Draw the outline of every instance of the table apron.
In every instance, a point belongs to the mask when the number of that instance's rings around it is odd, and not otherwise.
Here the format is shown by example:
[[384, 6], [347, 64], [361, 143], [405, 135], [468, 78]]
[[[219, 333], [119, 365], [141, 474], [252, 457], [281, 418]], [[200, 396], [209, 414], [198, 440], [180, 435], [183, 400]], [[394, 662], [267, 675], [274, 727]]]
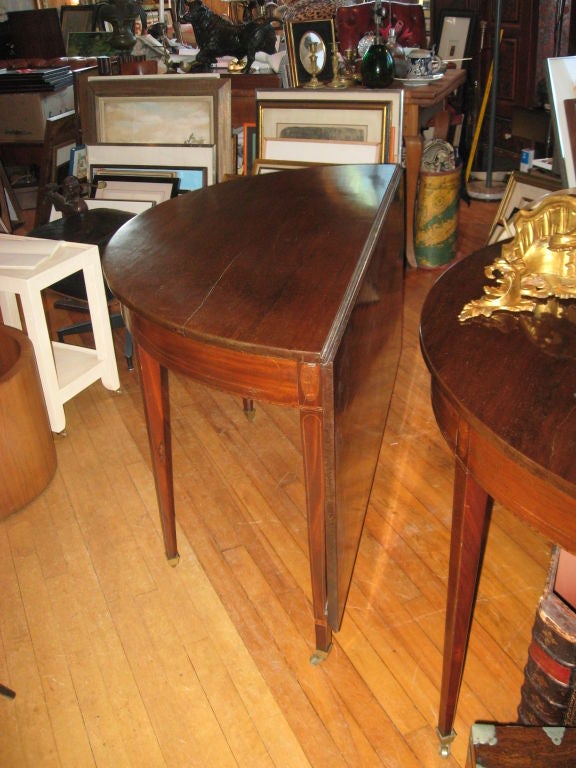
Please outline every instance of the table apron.
[[309, 393], [304, 392], [309, 378], [303, 372], [316, 370], [318, 365], [302, 363], [296, 360], [268, 355], [261, 355], [196, 340], [159, 326], [136, 313], [125, 310], [126, 322], [133, 336], [136, 349], [140, 346], [165, 367], [173, 371], [182, 373], [205, 385], [246, 398], [287, 406], [298, 407], [303, 404], [320, 406], [321, 391], [319, 387], [311, 403]]
[[562, 481], [558, 477], [558, 485], [551, 482], [551, 473], [544, 475], [537, 466], [507, 447], [495, 436], [491, 437], [476, 429], [465, 417], [462, 411], [454, 404], [438, 382], [432, 381], [432, 405], [437, 422], [444, 437], [457, 457], [480, 486], [496, 501], [551, 540], [571, 551], [576, 551], [576, 495], [572, 495], [559, 486]]

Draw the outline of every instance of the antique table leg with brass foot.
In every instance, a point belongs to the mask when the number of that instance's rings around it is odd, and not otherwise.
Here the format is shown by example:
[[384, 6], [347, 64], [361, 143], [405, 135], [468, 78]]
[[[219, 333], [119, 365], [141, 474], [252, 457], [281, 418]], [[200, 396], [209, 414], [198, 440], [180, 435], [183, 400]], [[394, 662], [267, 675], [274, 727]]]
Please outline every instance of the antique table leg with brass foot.
[[461, 454], [456, 459], [448, 589], [448, 598], [443, 656], [443, 668], [438, 730], [441, 754], [446, 757], [450, 754], [450, 744], [456, 735], [452, 727], [463, 674], [467, 646], [473, 615], [475, 599], [492, 507], [492, 500], [478, 484], [466, 467], [466, 430], [462, 428], [459, 434], [460, 441], [457, 449]]

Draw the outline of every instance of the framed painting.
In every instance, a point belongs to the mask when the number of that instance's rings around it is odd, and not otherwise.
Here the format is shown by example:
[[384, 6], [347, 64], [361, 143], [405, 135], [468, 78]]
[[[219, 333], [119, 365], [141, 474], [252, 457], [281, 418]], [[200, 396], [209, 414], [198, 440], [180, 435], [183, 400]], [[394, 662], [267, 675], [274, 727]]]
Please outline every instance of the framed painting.
[[313, 20], [289, 22], [285, 22], [286, 43], [290, 74], [292, 85], [296, 87], [303, 85], [310, 81], [314, 74], [320, 81], [328, 81], [333, 79], [332, 55], [336, 46], [334, 20], [329, 18], [322, 20]]
[[355, 164], [380, 163], [381, 143], [359, 142], [350, 142], [286, 139], [264, 139], [261, 158], [271, 160], [285, 160], [295, 162], [314, 162], [322, 164]]
[[104, 143], [127, 144], [161, 143], [165, 141], [168, 124], [170, 137], [177, 144], [215, 144], [212, 95], [205, 94], [189, 98], [162, 96], [151, 98], [144, 96], [127, 99], [120, 97], [102, 97], [98, 102], [97, 125], [98, 141]]
[[552, 105], [553, 122], [556, 139], [556, 150], [560, 166], [563, 186], [569, 188], [576, 187], [576, 157], [574, 151], [570, 127], [571, 121], [571, 105], [565, 102], [576, 97], [576, 56], [566, 56], [547, 59], [547, 73], [550, 97]]
[[89, 77], [83, 81], [79, 100], [82, 117], [83, 139], [87, 145], [102, 144], [198, 146], [216, 146], [217, 181], [232, 171], [231, 84], [229, 78], [201, 77], [193, 75], [165, 75]]
[[545, 195], [561, 188], [561, 182], [555, 177], [548, 178], [536, 176], [532, 174], [518, 171], [514, 171], [509, 177], [504, 194], [491, 227], [487, 241], [488, 245], [513, 237], [515, 233], [514, 216], [519, 209], [527, 207], [541, 199]]
[[436, 38], [438, 46], [437, 53], [439, 57], [445, 61], [453, 63], [456, 68], [462, 68], [465, 59], [469, 57], [473, 38], [476, 15], [476, 11], [452, 10], [443, 9], [440, 13]]
[[150, 201], [157, 204], [178, 195], [180, 182], [178, 176], [156, 176], [145, 174], [121, 175], [111, 172], [106, 173], [99, 171], [95, 171], [92, 176], [91, 185], [91, 197], [103, 200], [117, 200], [122, 199], [129, 200]]
[[360, 91], [350, 90], [335, 92], [324, 90], [312, 91], [289, 89], [257, 91], [258, 156], [262, 156], [263, 140], [285, 138], [335, 141], [366, 141], [370, 143], [380, 143], [381, 150], [378, 162], [401, 163], [402, 141], [403, 94], [401, 89], [396, 90]]
[[252, 175], [260, 175], [287, 170], [295, 170], [313, 166], [319, 166], [326, 165], [323, 163], [274, 160], [269, 160], [261, 158], [256, 158], [252, 166]]
[[60, 22], [66, 50], [68, 51], [68, 37], [70, 33], [81, 33], [94, 31], [94, 23], [95, 5], [64, 5], [60, 7]]
[[134, 171], [176, 172], [180, 181], [180, 192], [189, 191], [216, 183], [216, 151], [214, 146], [144, 145], [146, 146], [96, 144], [86, 146], [90, 179], [96, 173], [114, 172], [116, 174], [121, 171], [129, 176]]
[[67, 35], [66, 48], [68, 57], [84, 57], [88, 58], [102, 56], [110, 56], [119, 55], [120, 51], [112, 44], [113, 32], [100, 31], [86, 32], [70, 31]]

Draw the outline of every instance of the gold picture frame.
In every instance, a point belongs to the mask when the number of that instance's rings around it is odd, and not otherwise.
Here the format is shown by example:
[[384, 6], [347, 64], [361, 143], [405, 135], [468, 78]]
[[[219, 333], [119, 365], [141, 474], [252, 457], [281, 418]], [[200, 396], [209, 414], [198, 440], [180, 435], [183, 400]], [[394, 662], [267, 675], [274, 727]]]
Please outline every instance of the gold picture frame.
[[[325, 140], [357, 140], [361, 138], [369, 142], [381, 143], [380, 163], [400, 163], [402, 158], [402, 135], [404, 94], [402, 89], [389, 89], [367, 90], [346, 89], [341, 91], [306, 89], [268, 89], [256, 91], [258, 138], [258, 156], [263, 157], [263, 144], [266, 139], [279, 139], [284, 138]], [[347, 134], [353, 129], [361, 129], [360, 135]]]
[[291, 81], [294, 87], [298, 87], [307, 83], [312, 79], [312, 71], [309, 53], [311, 41], [316, 42], [318, 46], [316, 62], [317, 67], [316, 76], [321, 81], [329, 81], [333, 79], [332, 55], [336, 44], [334, 18], [302, 21], [286, 22], [285, 27], [286, 43]]

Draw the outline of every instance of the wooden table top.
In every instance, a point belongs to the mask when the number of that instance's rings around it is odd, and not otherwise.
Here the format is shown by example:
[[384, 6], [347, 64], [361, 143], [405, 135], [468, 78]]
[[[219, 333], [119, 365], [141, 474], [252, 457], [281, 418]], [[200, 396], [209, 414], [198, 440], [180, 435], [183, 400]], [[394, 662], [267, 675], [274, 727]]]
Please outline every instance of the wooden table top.
[[[404, 100], [405, 106], [416, 105], [420, 107], [427, 107], [438, 103], [465, 82], [467, 75], [467, 70], [463, 68], [459, 69], [453, 68], [448, 68], [443, 77], [424, 86], [409, 86], [404, 89]], [[395, 80], [391, 87], [395, 87], [399, 84]]]
[[393, 165], [319, 167], [243, 178], [183, 195], [150, 209], [120, 229], [107, 246], [103, 265], [111, 289], [123, 304], [155, 324], [196, 340], [253, 352], [317, 362], [331, 357], [336, 349], [344, 315], [351, 310], [363, 272], [363, 260], [382, 201], [395, 192], [396, 184], [390, 183], [402, 172]]
[[490, 318], [476, 318], [460, 324], [457, 316], [466, 302], [483, 295], [483, 286], [491, 282], [484, 274], [484, 266], [493, 262], [500, 247], [496, 245], [475, 253], [453, 266], [435, 283], [424, 304], [421, 320], [421, 343], [423, 354], [433, 378], [472, 427], [508, 453], [513, 461], [572, 497], [576, 496], [576, 305], [564, 301], [565, 316], [559, 318], [544, 310], [533, 314], [498, 312]]

